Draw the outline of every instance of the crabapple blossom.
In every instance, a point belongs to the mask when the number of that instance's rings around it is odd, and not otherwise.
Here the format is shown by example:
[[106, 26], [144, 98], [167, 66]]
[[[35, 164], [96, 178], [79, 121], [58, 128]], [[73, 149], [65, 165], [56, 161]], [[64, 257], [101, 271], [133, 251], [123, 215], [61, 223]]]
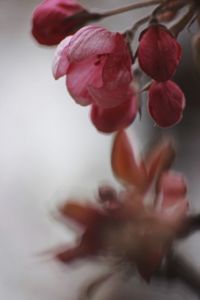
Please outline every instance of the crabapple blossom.
[[102, 132], [109, 133], [119, 130], [126, 127], [132, 123], [136, 116], [137, 112], [137, 103], [136, 96], [134, 96], [130, 99], [115, 107], [109, 108], [102, 108], [101, 106], [94, 104], [92, 104], [90, 117], [94, 125], [98, 130]]
[[172, 77], [175, 72], [180, 60], [182, 52], [180, 44], [178, 43], [176, 39], [168, 29], [164, 26], [160, 24], [149, 25], [149, 27], [141, 33], [140, 38], [138, 50], [138, 57], [140, 66], [143, 71], [152, 78], [158, 82], [162, 82], [168, 80]]
[[32, 20], [32, 34], [39, 43], [45, 45], [56, 45], [67, 36], [73, 33], [83, 25], [87, 22], [87, 20], [90, 15], [76, 0], [45, 0], [36, 7], [33, 13]]
[[169, 127], [179, 122], [182, 118], [183, 111], [185, 107], [185, 97], [182, 91], [177, 84], [170, 80], [169, 81], [158, 83], [160, 82], [153, 82], [149, 90], [149, 95], [148, 106], [149, 112], [151, 116], [158, 126], [165, 128], [165, 127]]
[[125, 38], [123, 35], [117, 32], [111, 32], [101, 26], [91, 25], [82, 28], [72, 36], [65, 39], [61, 42], [56, 51], [53, 66], [53, 74], [56, 79], [66, 75], [66, 83], [68, 91], [77, 103], [84, 106], [92, 103], [92, 110], [91, 117], [93, 122], [98, 129], [105, 132], [109, 132], [128, 125], [135, 117], [137, 108], [135, 92], [131, 85], [133, 78], [131, 67], [132, 63], [131, 54]]

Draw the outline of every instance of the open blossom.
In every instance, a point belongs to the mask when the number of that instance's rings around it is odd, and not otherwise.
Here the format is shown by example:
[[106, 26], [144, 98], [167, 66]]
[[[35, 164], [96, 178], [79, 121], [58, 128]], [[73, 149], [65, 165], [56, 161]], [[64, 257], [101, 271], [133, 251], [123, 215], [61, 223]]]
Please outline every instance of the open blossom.
[[70, 220], [83, 228], [83, 234], [75, 247], [60, 248], [56, 254], [57, 259], [64, 263], [69, 263], [75, 260], [93, 256], [105, 256], [114, 257], [120, 261], [127, 262], [134, 267], [135, 266], [140, 274], [145, 280], [149, 280], [162, 261], [162, 259], [168, 252], [174, 240], [183, 228], [188, 206], [186, 195], [187, 190], [185, 181], [182, 175], [168, 170], [174, 158], [174, 149], [170, 143], [166, 142], [154, 148], [152, 152], [148, 153], [144, 159], [140, 161], [136, 161], [134, 153], [127, 136], [124, 131], [120, 131], [115, 138], [112, 153], [112, 168], [115, 175], [123, 184], [125, 189], [121, 192], [117, 193], [113, 188], [104, 187], [99, 189], [99, 206], [87, 203], [83, 204], [74, 200], [68, 201], [60, 207], [60, 211], [62, 218]]
[[75, 0], [45, 0], [37, 6], [33, 13], [32, 20], [32, 33], [35, 38], [40, 44], [49, 45], [56, 45], [61, 41], [67, 36], [73, 33], [83, 25], [86, 23], [90, 14]]
[[138, 57], [140, 66], [145, 73], [158, 82], [162, 82], [168, 80], [172, 77], [175, 72], [180, 60], [182, 52], [180, 44], [178, 43], [176, 39], [168, 29], [164, 26], [159, 24], [155, 24], [150, 26], [145, 30], [141, 34], [139, 43], [138, 52]]
[[[93, 104], [91, 116], [93, 123], [103, 125], [96, 127], [105, 132], [118, 129], [123, 125], [129, 124], [131, 119], [133, 120], [136, 113], [136, 100], [135, 93], [131, 85], [133, 79], [131, 67], [132, 63], [130, 50], [123, 35], [116, 32], [111, 32], [104, 28], [95, 25], [86, 26], [81, 29], [72, 36], [67, 38], [61, 42], [56, 51], [53, 66], [53, 73], [56, 80], [60, 77], [66, 75], [66, 83], [69, 92], [76, 102], [81, 105]], [[120, 104], [122, 109], [123, 116], [119, 114]], [[116, 115], [114, 117], [114, 111], [116, 111]], [[102, 123], [100, 120], [102, 117]]]
[[165, 128], [165, 127], [169, 127], [179, 122], [182, 118], [183, 111], [185, 107], [185, 97], [182, 91], [177, 84], [170, 80], [162, 83], [157, 82], [153, 82], [149, 90], [149, 95], [148, 106], [149, 112], [151, 116], [158, 126]]

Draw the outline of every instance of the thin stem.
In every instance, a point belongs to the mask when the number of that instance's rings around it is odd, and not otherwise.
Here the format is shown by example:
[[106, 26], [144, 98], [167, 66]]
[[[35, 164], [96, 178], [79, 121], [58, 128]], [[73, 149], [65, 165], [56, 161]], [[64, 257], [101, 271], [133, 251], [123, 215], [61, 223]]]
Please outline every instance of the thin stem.
[[199, 230], [200, 230], [200, 214], [195, 214], [197, 215], [192, 215], [188, 216], [187, 220], [185, 221], [185, 225], [183, 229], [180, 233], [178, 237], [179, 238], [185, 238]]
[[112, 16], [114, 15], [123, 13], [128, 11], [145, 7], [151, 6], [162, 3], [164, 1], [162, 0], [147, 0], [145, 1], [141, 1], [137, 3], [135, 3], [122, 7], [110, 10], [100, 14], [102, 18]]
[[193, 17], [195, 12], [195, 6], [191, 6], [187, 13], [180, 19], [178, 23], [177, 23], [173, 26], [172, 26], [170, 30], [175, 37], [177, 37], [180, 32], [184, 29]]
[[149, 16], [146, 16], [141, 19], [134, 24], [130, 29], [126, 30], [124, 34], [131, 40], [134, 38], [135, 33], [138, 29], [141, 26], [150, 20], [151, 16], [152, 15], [147, 15]]
[[104, 274], [98, 277], [88, 285], [84, 291], [81, 294], [79, 298], [79, 300], [85, 300], [92, 299], [93, 294], [100, 288], [102, 284], [104, 284], [112, 275], [113, 277], [113, 273], [109, 272], [109, 273]]
[[181, 281], [185, 284], [194, 292], [199, 296], [200, 294], [200, 278], [199, 273], [195, 268], [191, 266], [191, 264], [184, 259], [184, 257], [179, 254], [178, 254], [173, 251], [171, 251], [171, 252], [166, 259], [165, 263], [161, 267], [158, 271], [155, 277], [173, 282], [177, 280]]

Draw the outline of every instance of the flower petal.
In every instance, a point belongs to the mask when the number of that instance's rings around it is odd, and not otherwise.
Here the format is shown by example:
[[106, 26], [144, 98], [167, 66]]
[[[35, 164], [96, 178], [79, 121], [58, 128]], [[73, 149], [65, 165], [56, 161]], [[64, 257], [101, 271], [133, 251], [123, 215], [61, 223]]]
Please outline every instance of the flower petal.
[[100, 64], [96, 65], [95, 62], [96, 64], [97, 57], [95, 56], [91, 56], [91, 57], [82, 61], [75, 63], [71, 63], [69, 66], [67, 73], [67, 87], [69, 92], [77, 103], [81, 105], [87, 105], [93, 102], [94, 102], [93, 98], [91, 95], [88, 87], [92, 85], [98, 87], [102, 85], [102, 77], [101, 75], [103, 66], [105, 62], [105, 58], [101, 60]]
[[[162, 176], [159, 183], [158, 190], [160, 192], [162, 191], [163, 194], [168, 197], [173, 197], [177, 199], [185, 196], [187, 192], [187, 185], [185, 181], [185, 179], [181, 174], [170, 171], [166, 172], [162, 175]], [[170, 204], [170, 202], [166, 202], [162, 204], [165, 206], [171, 205]]]
[[53, 75], [55, 79], [58, 79], [63, 76], [66, 75], [69, 64], [68, 57], [67, 59], [68, 46], [72, 36], [69, 36], [63, 40], [58, 46], [55, 53], [53, 63], [52, 72], [53, 70]]
[[166, 142], [160, 144], [153, 148], [151, 152], [148, 153], [144, 161], [145, 166], [148, 176], [149, 183], [150, 185], [153, 180], [155, 184], [156, 184], [163, 172], [164, 171], [168, 169], [171, 165], [175, 157], [175, 150], [173, 145], [171, 141], [164, 141]]
[[125, 102], [118, 106], [111, 108], [105, 109], [97, 105], [93, 104], [92, 107], [90, 116], [93, 123], [98, 130], [105, 133], [110, 133], [124, 128], [131, 124], [135, 118], [137, 113], [137, 101], [135, 97], [132, 97], [132, 99]]
[[128, 138], [127, 134], [123, 131], [119, 131], [115, 137], [113, 144], [112, 153], [111, 159], [112, 169], [116, 177], [118, 177], [123, 182], [127, 184], [130, 184], [139, 188], [144, 185], [144, 183], [146, 180], [146, 174], [144, 173], [144, 169], [140, 169], [139, 165], [136, 161], [135, 157], [134, 152]]
[[92, 56], [104, 54], [112, 52], [115, 46], [115, 35], [118, 33], [113, 33], [104, 28], [100, 26], [94, 25], [90, 25], [84, 27], [78, 31], [74, 34], [69, 46], [68, 58], [70, 62], [75, 62], [87, 59], [87, 58]]
[[180, 174], [173, 172], [165, 172], [161, 178], [159, 183], [158, 190], [160, 194], [159, 201], [157, 204], [156, 209], [159, 213], [162, 218], [168, 221], [171, 225], [175, 227], [176, 231], [182, 225], [186, 215], [188, 208], [188, 201], [186, 197], [187, 187], [184, 177]]
[[59, 208], [59, 211], [63, 217], [68, 218], [77, 223], [80, 225], [88, 227], [89, 226], [96, 222], [96, 221], [99, 217], [100, 214], [98, 210], [94, 207], [90, 205], [86, 205], [80, 204], [76, 202], [72, 201], [69, 201], [67, 202]]

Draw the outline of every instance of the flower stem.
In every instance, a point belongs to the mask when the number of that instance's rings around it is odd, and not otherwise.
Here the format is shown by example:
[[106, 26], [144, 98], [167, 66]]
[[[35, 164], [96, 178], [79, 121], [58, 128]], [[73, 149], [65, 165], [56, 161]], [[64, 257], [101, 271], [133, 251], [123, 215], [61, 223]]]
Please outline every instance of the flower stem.
[[162, 0], [148, 0], [144, 1], [141, 1], [137, 3], [135, 3], [122, 7], [110, 10], [100, 14], [102, 18], [108, 17], [111, 16], [118, 14], [120, 14], [128, 11], [145, 7], [151, 6], [162, 3], [164, 1]]
[[180, 32], [186, 27], [193, 17], [195, 13], [195, 6], [191, 6], [187, 13], [173, 26], [169, 29], [176, 38]]
[[150, 20], [151, 16], [152, 15], [147, 15], [149, 16], [146, 16], [137, 21], [130, 29], [126, 30], [124, 34], [130, 39], [128, 40], [132, 40], [134, 37], [135, 33], [138, 29], [141, 26]]

